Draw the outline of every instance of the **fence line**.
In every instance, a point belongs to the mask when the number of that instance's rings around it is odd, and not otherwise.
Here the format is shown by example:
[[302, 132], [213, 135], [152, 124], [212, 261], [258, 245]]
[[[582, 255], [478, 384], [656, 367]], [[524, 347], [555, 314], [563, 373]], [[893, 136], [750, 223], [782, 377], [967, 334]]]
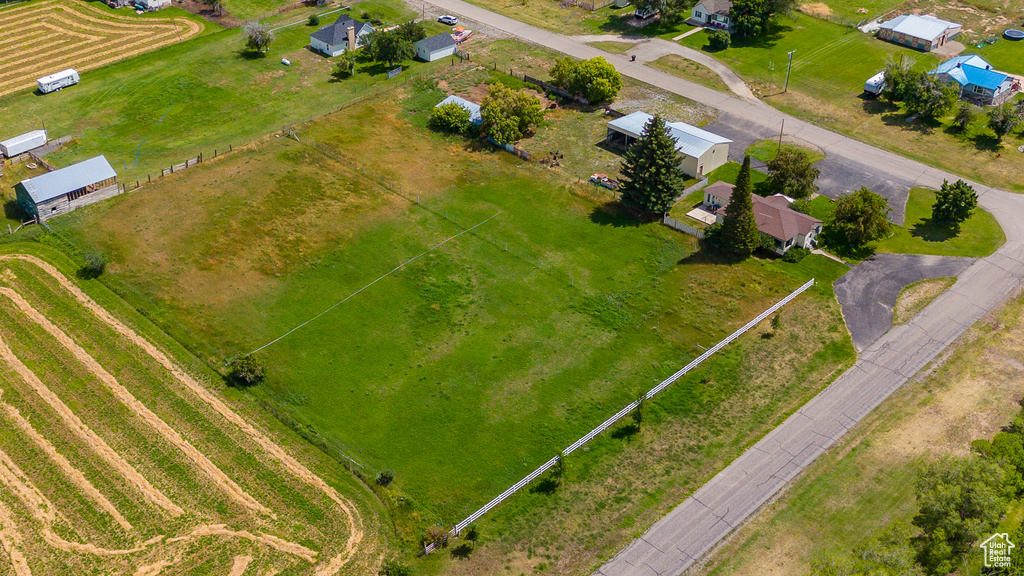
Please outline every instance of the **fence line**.
[[667, 227], [680, 231], [697, 238], [701, 240], [705, 238], [704, 232], [690, 225], [677, 221], [665, 214], [662, 219], [661, 223]]
[[[634, 401], [626, 406], [555, 456], [456, 525], [450, 532], [450, 536], [458, 536], [461, 531], [545, 472], [566, 456], [581, 447], [635, 409], [644, 401], [649, 400], [723, 348], [734, 341], [769, 316], [815, 285], [815, 280], [811, 279], [708, 350], [650, 390], [640, 399]], [[429, 553], [437, 548], [435, 543], [425, 546], [425, 553]]]
[[[536, 85], [546, 91], [553, 92], [565, 98], [571, 99], [582, 104], [586, 105], [590, 104], [589, 100], [572, 94], [566, 90], [558, 86], [554, 85], [524, 74], [520, 77], [525, 82]], [[518, 76], [513, 73], [513, 76]]]
[[702, 188], [707, 185], [708, 181], [708, 176], [704, 176], [701, 180], [694, 184], [688, 187], [681, 192], [677, 198], [677, 201], [684, 198], [691, 193]]
[[615, 0], [591, 0], [589, 3], [582, 0], [572, 0], [570, 5], [580, 7], [592, 11], [604, 8], [613, 4]]

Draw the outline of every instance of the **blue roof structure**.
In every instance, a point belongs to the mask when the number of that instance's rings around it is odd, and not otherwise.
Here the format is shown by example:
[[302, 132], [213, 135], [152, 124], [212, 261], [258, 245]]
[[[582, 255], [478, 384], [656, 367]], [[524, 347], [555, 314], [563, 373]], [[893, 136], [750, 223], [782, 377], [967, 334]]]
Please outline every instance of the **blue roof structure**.
[[482, 116], [480, 112], [480, 106], [476, 104], [455, 95], [450, 95], [436, 105], [434, 107], [439, 107], [446, 104], [456, 103], [465, 109], [470, 112], [470, 122], [473, 124], [478, 124], [482, 122]]
[[995, 91], [1008, 79], [1008, 75], [996, 71], [983, 59], [976, 55], [954, 57], [944, 62], [928, 74], [946, 74], [962, 86], [974, 85]]
[[34, 203], [38, 204], [101, 181], [116, 177], [116, 173], [105, 158], [101, 155], [70, 166], [29, 179], [23, 180], [20, 184], [29, 195]]
[[[676, 150], [688, 156], [699, 158], [716, 144], [729, 143], [733, 141], [683, 122], [675, 122], [666, 124], [666, 128], [669, 134], [676, 142]], [[645, 127], [653, 116], [642, 111], [638, 111], [609, 122], [608, 126], [620, 132], [625, 133], [635, 138], [639, 138]]]

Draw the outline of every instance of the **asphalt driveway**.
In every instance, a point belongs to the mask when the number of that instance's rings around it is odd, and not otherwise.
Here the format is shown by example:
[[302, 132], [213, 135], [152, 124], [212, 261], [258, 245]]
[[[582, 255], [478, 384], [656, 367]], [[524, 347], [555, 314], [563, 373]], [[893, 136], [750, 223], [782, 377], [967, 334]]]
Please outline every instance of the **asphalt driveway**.
[[878, 254], [854, 267], [834, 283], [835, 294], [842, 307], [842, 312], [857, 351], [864, 350], [889, 330], [893, 321], [893, 309], [898, 295], [905, 286], [925, 279], [958, 276], [974, 262], [973, 258], [896, 254]]

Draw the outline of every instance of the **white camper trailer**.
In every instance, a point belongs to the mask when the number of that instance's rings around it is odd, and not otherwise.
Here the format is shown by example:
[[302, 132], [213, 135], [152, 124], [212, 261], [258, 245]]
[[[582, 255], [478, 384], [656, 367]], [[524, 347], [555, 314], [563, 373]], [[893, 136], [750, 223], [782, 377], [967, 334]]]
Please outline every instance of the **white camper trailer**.
[[40, 78], [37, 81], [39, 91], [44, 94], [59, 90], [65, 87], [76, 84], [80, 81], [80, 77], [77, 71], [73, 69], [69, 69]]
[[37, 148], [46, 144], [47, 140], [47, 132], [44, 130], [36, 130], [6, 140], [0, 143], [0, 152], [4, 157], [11, 158], [19, 155], [23, 153]]
[[885, 89], [885, 72], [883, 71], [877, 73], [866, 81], [864, 85], [864, 92], [877, 96]]

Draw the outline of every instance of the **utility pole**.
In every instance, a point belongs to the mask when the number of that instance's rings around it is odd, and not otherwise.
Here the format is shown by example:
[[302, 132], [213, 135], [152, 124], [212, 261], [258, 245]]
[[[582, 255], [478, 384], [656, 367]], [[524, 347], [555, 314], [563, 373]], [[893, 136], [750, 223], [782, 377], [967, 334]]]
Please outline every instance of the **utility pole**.
[[783, 117], [782, 122], [782, 124], [780, 129], [780, 133], [778, 145], [777, 154], [781, 152], [781, 148], [784, 129], [784, 124], [785, 120]]
[[784, 90], [784, 93], [788, 92], [788, 86], [789, 82], [793, 56], [795, 50], [788, 52], [788, 62], [786, 82]]

